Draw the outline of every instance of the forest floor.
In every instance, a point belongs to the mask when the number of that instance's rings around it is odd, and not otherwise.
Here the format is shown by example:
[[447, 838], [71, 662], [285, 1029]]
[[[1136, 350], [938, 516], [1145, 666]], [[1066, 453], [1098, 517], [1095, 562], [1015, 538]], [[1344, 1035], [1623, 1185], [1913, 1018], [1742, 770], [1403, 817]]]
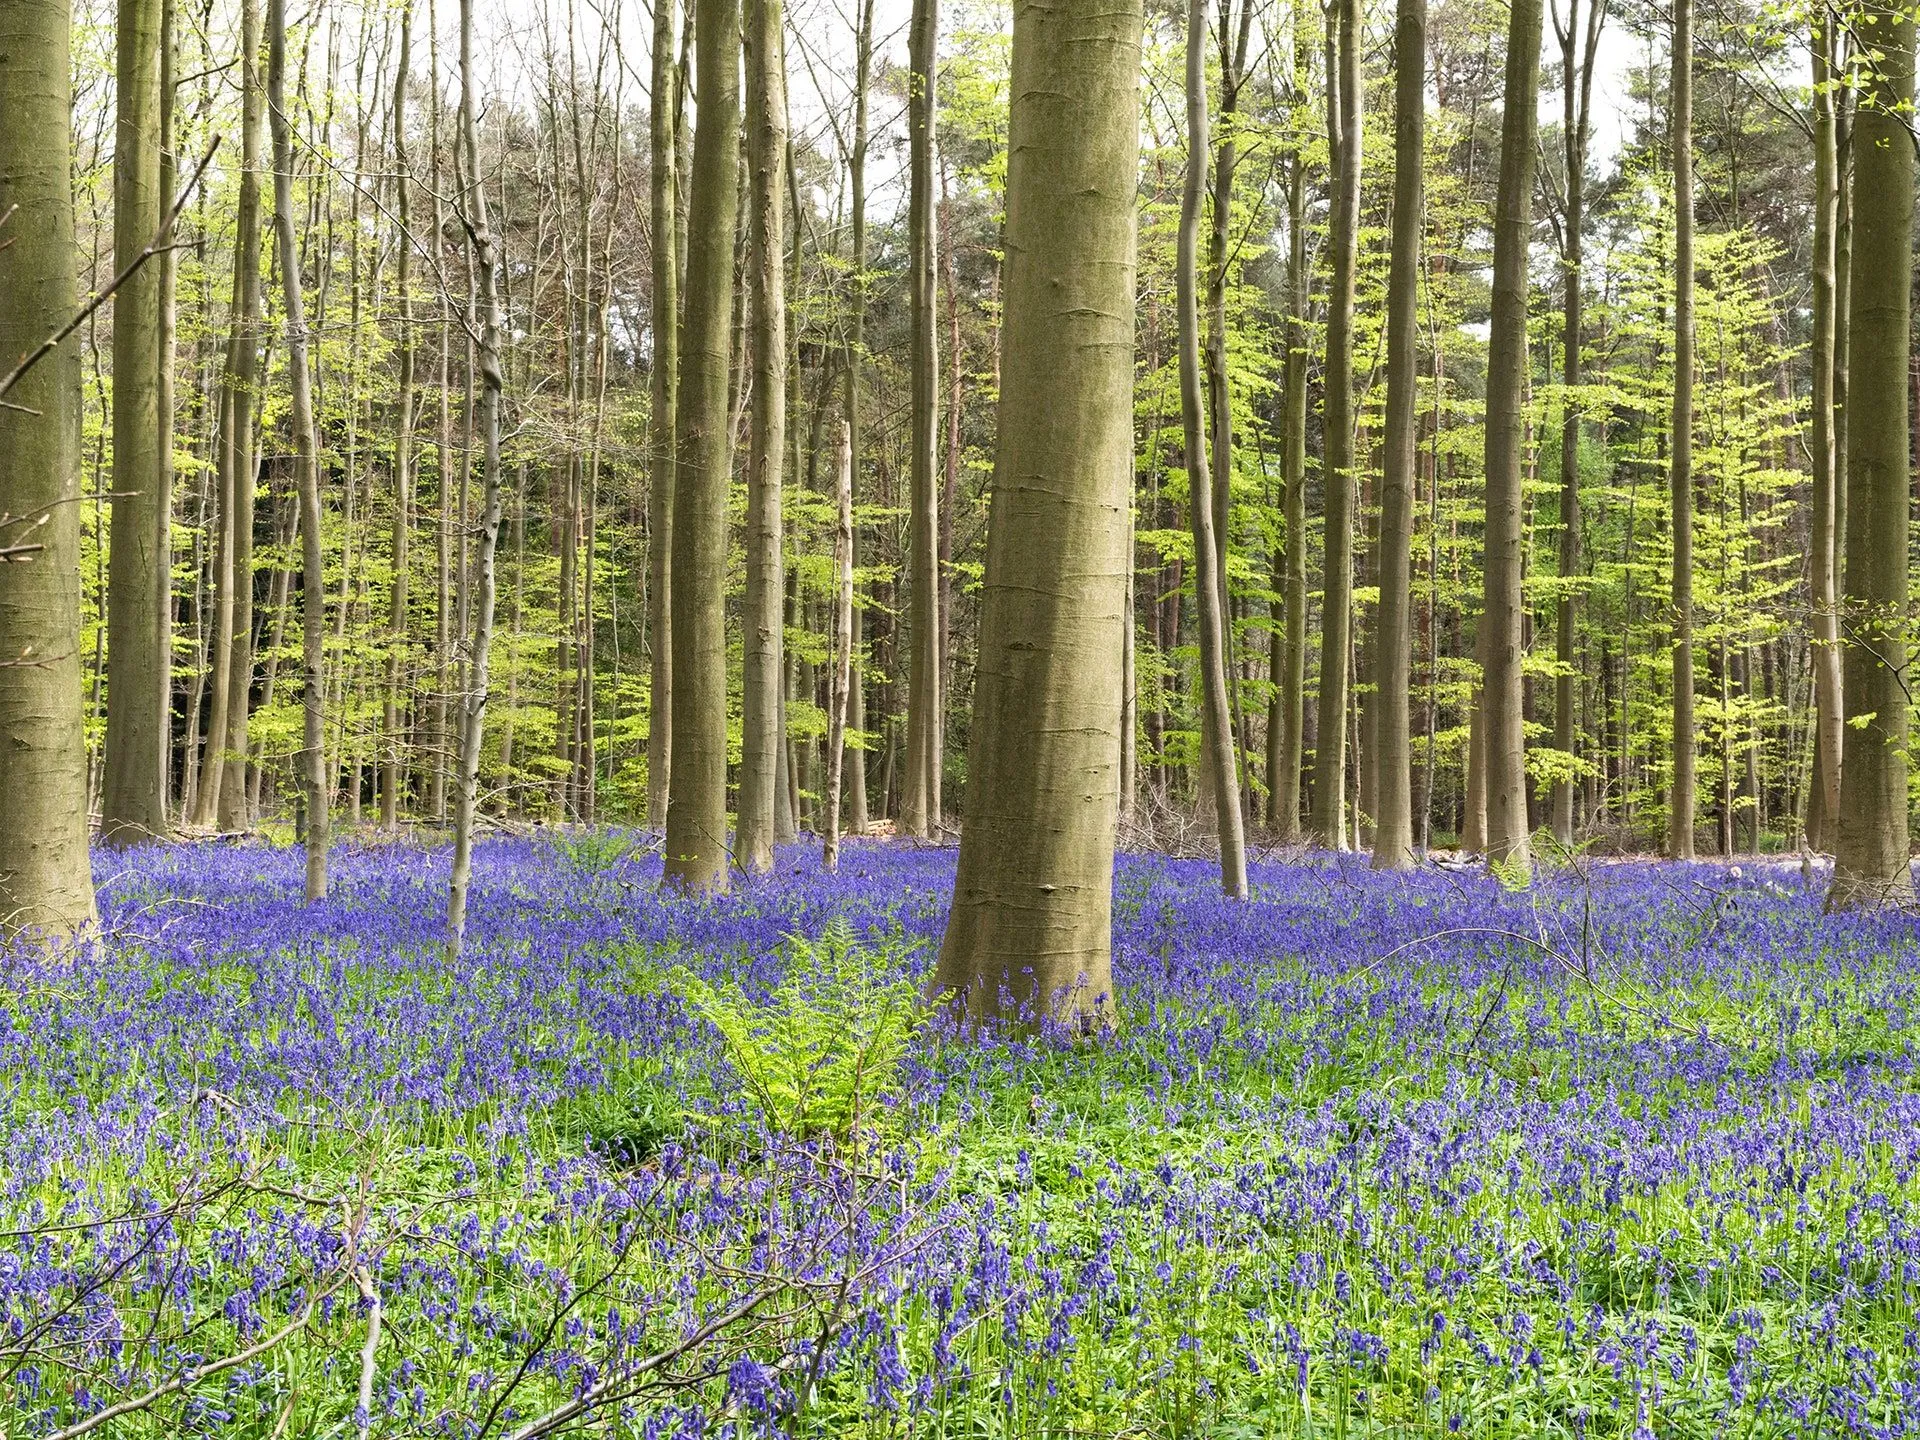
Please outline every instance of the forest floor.
[[829, 876], [809, 849], [714, 902], [664, 896], [645, 848], [608, 833], [492, 841], [479, 851], [467, 953], [443, 950], [444, 850], [354, 841], [337, 852], [333, 898], [303, 906], [298, 853], [261, 845], [203, 845], [99, 857], [106, 938], [69, 964], [13, 958], [0, 1005], [0, 1433], [131, 1436], [551, 1435], [618, 1411], [600, 1434], [910, 1436], [1762, 1436], [1915, 1434], [1920, 1408], [1920, 921], [1907, 914], [1826, 918], [1798, 865], [1562, 867], [1519, 895], [1474, 872], [1376, 876], [1346, 857], [1256, 866], [1251, 903], [1225, 902], [1207, 865], [1123, 856], [1116, 885], [1117, 1030], [1098, 1042], [966, 1038], [916, 1002], [952, 884], [953, 851], [859, 843]]

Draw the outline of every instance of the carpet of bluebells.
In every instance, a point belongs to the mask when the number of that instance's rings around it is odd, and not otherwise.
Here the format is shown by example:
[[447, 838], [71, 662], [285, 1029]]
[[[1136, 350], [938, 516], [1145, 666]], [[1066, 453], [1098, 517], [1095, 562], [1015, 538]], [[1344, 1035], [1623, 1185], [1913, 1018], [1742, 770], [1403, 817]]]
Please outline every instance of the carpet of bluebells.
[[1207, 865], [1123, 857], [1115, 886], [1116, 1031], [1098, 1040], [968, 1036], [935, 1015], [914, 1036], [883, 1118], [841, 1144], [775, 1134], [747, 1105], [731, 1053], [674, 979], [689, 971], [764, 999], [836, 916], [851, 924], [883, 978], [924, 974], [945, 916], [954, 852], [855, 843], [832, 875], [806, 850], [715, 902], [663, 895], [645, 846], [582, 848], [548, 835], [481, 847], [466, 953], [444, 952], [445, 850], [361, 841], [337, 853], [333, 898], [304, 906], [297, 851], [209, 844], [99, 857], [104, 937], [66, 962], [9, 956], [0, 999], [0, 1434], [129, 1436], [603, 1435], [1764, 1437], [1920, 1434], [1920, 921], [1907, 914], [1823, 917], [1820, 876], [1793, 866], [1568, 865], [1515, 894], [1478, 871], [1375, 876], [1350, 857], [1256, 865], [1251, 903], [1223, 901]]

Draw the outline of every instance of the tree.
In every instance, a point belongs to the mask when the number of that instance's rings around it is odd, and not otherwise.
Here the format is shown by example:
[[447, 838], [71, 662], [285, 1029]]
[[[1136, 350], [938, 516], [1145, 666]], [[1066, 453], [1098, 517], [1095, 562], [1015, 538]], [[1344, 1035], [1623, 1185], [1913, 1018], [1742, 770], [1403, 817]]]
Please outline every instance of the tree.
[[1692, 0], [1675, 0], [1671, 77], [1671, 109], [1675, 250], [1674, 289], [1674, 372], [1669, 503], [1673, 542], [1671, 589], [1674, 628], [1672, 646], [1672, 785], [1669, 802], [1668, 858], [1693, 859], [1696, 792], [1693, 642], [1693, 469], [1692, 454], [1694, 363], [1694, 189], [1692, 173]]
[[783, 195], [788, 141], [781, 0], [748, 0], [745, 28], [753, 334], [753, 413], [746, 530], [747, 573], [744, 609], [743, 742], [737, 847], [740, 863], [751, 873], [772, 869], [776, 806], [785, 802], [778, 785], [778, 758], [784, 745], [780, 693], [783, 671], [782, 465], [785, 451], [788, 347], [785, 287], [786, 241]]
[[934, 194], [935, 50], [938, 26], [938, 0], [914, 0], [910, 29], [909, 96], [910, 174], [909, 223], [911, 314], [911, 478], [908, 628], [910, 637], [906, 772], [900, 821], [906, 834], [924, 838], [936, 833], [941, 823], [942, 718], [939, 561], [940, 516], [937, 474], [938, 366], [936, 342]]
[[834, 586], [831, 626], [823, 861], [829, 871], [838, 867], [841, 830], [841, 805], [848, 726], [854, 680], [852, 661], [854, 634], [853, 515], [852, 481], [853, 471], [852, 426], [843, 419], [838, 429], [833, 461], [835, 526], [832, 547]]
[[1025, 0], [1015, 10], [1008, 161], [1003, 335], [996, 449], [963, 833], [954, 900], [933, 981], [934, 990], [959, 994], [971, 1018], [1047, 1013], [1093, 1023], [1110, 1013], [1111, 886], [1118, 797], [1120, 685], [1132, 446], [1132, 376], [1141, 9], [1136, 0], [1065, 0], [1048, 6]]
[[1483, 728], [1488, 857], [1521, 876], [1530, 869], [1521, 666], [1524, 605], [1521, 583], [1524, 536], [1522, 447], [1527, 356], [1527, 263], [1532, 221], [1540, 46], [1543, 25], [1542, 0], [1514, 0], [1510, 12], [1496, 209], [1491, 322], [1488, 351], [1485, 446], [1486, 506], [1481, 721]]
[[305, 787], [306, 898], [310, 902], [325, 898], [328, 886], [331, 786], [326, 759], [323, 704], [325, 692], [325, 595], [321, 497], [299, 240], [293, 208], [291, 126], [286, 106], [286, 43], [285, 0], [269, 0], [268, 108], [272, 127], [276, 234], [286, 331], [302, 561], [303, 747], [301, 757]]
[[[870, 141], [869, 116], [875, 0], [859, 0], [855, 33], [853, 130], [848, 151], [849, 187], [849, 244], [848, 315], [845, 330], [843, 385], [854, 481], [857, 488], [865, 443], [862, 395], [865, 364], [865, 330], [868, 301], [868, 261], [866, 227], [867, 156]], [[856, 595], [851, 634], [853, 680], [848, 700], [847, 727], [860, 733], [865, 731], [863, 643], [864, 613]], [[860, 748], [846, 777], [848, 825], [855, 834], [864, 833], [869, 820], [864, 751]], [[850, 564], [857, 572], [859, 536], [855, 530]]]
[[261, 219], [260, 173], [266, 120], [259, 61], [261, 23], [258, 0], [241, 0], [239, 78], [242, 94], [242, 138], [229, 328], [218, 398], [218, 531], [213, 585], [216, 593], [210, 719], [192, 818], [197, 827], [243, 828], [247, 820], [245, 779], [248, 713], [252, 680], [252, 537], [255, 479], [255, 405], [262, 301], [260, 271]]
[[1180, 389], [1194, 556], [1194, 581], [1200, 657], [1203, 787], [1212, 798], [1218, 836], [1222, 889], [1231, 897], [1244, 898], [1248, 892], [1243, 827], [1226, 672], [1224, 610], [1225, 594], [1220, 575], [1222, 557], [1215, 533], [1215, 483], [1225, 481], [1209, 465], [1207, 408], [1202, 385], [1198, 304], [1198, 234], [1207, 179], [1209, 118], [1206, 82], [1207, 0], [1190, 0], [1186, 36], [1187, 153], [1178, 238], [1176, 276], [1178, 293]]
[[1907, 752], [1908, 743], [1910, 450], [1909, 419], [1910, 298], [1915, 161], [1908, 126], [1914, 94], [1914, 21], [1910, 10], [1873, 0], [1854, 16], [1864, 61], [1852, 139], [1853, 256], [1851, 282], [1847, 527], [1844, 600], [1845, 666], [1843, 685], [1850, 731], [1841, 778], [1834, 872], [1827, 902], [1831, 908], [1905, 902], [1913, 898], [1909, 842]]
[[409, 617], [410, 539], [413, 515], [414, 448], [413, 444], [415, 364], [410, 286], [413, 239], [411, 232], [411, 175], [406, 133], [406, 102], [411, 70], [412, 0], [401, 0], [396, 81], [393, 88], [392, 131], [395, 154], [394, 205], [397, 318], [395, 354], [398, 389], [395, 403], [393, 476], [394, 508], [391, 548], [393, 578], [390, 598], [388, 651], [383, 716], [384, 754], [380, 777], [380, 824], [389, 830], [397, 826], [404, 778], [403, 688]]
[[116, 271], [126, 275], [114, 295], [112, 428], [114, 441], [111, 558], [109, 567], [107, 728], [102, 796], [102, 839], [114, 845], [164, 838], [167, 830], [171, 625], [170, 492], [161, 452], [171, 447], [171, 433], [160, 411], [161, 375], [172, 359], [160, 353], [162, 266], [149, 264], [126, 273], [157, 235], [171, 199], [161, 189], [162, 50], [171, 40], [163, 31], [163, 0], [127, 0], [118, 7], [114, 179], [114, 246]]
[[1331, 278], [1327, 302], [1323, 462], [1325, 544], [1320, 668], [1313, 796], [1313, 830], [1320, 844], [1339, 850], [1347, 848], [1346, 775], [1353, 566], [1354, 491], [1353, 334], [1357, 269], [1363, 132], [1363, 87], [1359, 54], [1361, 25], [1358, 0], [1337, 0], [1329, 70], [1328, 129], [1333, 168], [1330, 232]]
[[1417, 313], [1424, 199], [1426, 0], [1397, 0], [1395, 40], [1395, 170], [1387, 325], [1387, 388], [1379, 563], [1380, 603], [1373, 635], [1375, 809], [1372, 866], [1377, 869], [1405, 869], [1413, 863], [1411, 776], [1411, 547], [1414, 518], [1415, 436], [1417, 389]]
[[449, 935], [451, 948], [457, 953], [464, 937], [484, 723], [491, 687], [490, 665], [496, 594], [495, 555], [502, 514], [501, 453], [502, 329], [497, 260], [481, 167], [473, 61], [473, 0], [460, 0], [460, 141], [465, 151], [465, 171], [459, 208], [473, 265], [480, 317], [476, 362], [479, 382], [477, 425], [482, 447], [483, 492], [474, 565], [474, 611], [468, 670], [461, 704], [460, 749], [455, 805], [454, 849], [449, 892]]
[[[0, 408], [0, 742], [7, 756], [7, 778], [0, 786], [0, 934], [29, 930], [63, 938], [92, 926], [97, 915], [87, 847], [87, 779], [82, 739], [80, 533], [80, 347], [72, 335], [17, 377]], [[11, 367], [68, 324], [76, 305], [73, 187], [70, 166], [70, 10], [64, 0], [0, 0], [0, 213], [11, 217], [0, 252], [0, 353]]]
[[651, 371], [648, 434], [649, 675], [648, 824], [658, 830], [666, 823], [672, 756], [672, 530], [676, 456], [675, 415], [677, 406], [679, 278], [676, 153], [679, 125], [677, 97], [680, 82], [675, 59], [672, 0], [655, 0], [653, 20], [649, 192], [650, 199]]
[[727, 734], [727, 674], [724, 611], [731, 445], [729, 404], [740, 113], [739, 68], [741, 14], [739, 0], [696, 0], [697, 120], [689, 201], [685, 310], [676, 416], [677, 451], [672, 536], [673, 752], [664, 860], [668, 882], [698, 892], [723, 892], [729, 887], [726, 798]]
[[1840, 188], [1837, 142], [1837, 81], [1833, 65], [1835, 28], [1824, 6], [1816, 11], [1812, 43], [1814, 117], [1811, 400], [1812, 479], [1809, 571], [1815, 718], [1812, 775], [1807, 797], [1804, 839], [1818, 850], [1831, 844], [1839, 823], [1844, 730], [1842, 660], [1838, 619], [1838, 548], [1839, 492], [1845, 478], [1838, 472], [1835, 430], [1836, 310], [1836, 227]]

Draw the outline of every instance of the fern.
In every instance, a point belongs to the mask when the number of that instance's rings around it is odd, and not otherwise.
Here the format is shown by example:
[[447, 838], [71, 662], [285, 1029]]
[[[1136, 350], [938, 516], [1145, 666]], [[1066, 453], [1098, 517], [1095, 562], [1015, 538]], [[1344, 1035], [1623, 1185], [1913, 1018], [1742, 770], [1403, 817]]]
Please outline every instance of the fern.
[[884, 1128], [885, 1101], [897, 1093], [900, 1066], [928, 1011], [913, 980], [898, 973], [898, 954], [885, 951], [876, 956], [863, 948], [844, 920], [835, 919], [815, 941], [789, 935], [789, 973], [764, 1006], [757, 1006], [732, 982], [716, 986], [682, 966], [673, 971], [675, 986], [691, 1009], [719, 1032], [761, 1122], [773, 1131], [799, 1138], [850, 1138], [862, 1131]]

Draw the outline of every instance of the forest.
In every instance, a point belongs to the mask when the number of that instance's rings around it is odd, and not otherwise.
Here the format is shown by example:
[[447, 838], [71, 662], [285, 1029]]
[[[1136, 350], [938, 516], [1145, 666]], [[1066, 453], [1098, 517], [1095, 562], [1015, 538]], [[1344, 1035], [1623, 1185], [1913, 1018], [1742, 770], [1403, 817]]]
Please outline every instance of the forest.
[[1884, 0], [287, 0], [0, 0], [0, 1190], [0, 1440], [564, 1435], [892, 1440], [1920, 1436], [1920, 925], [1911, 842], [1920, 365], [1913, 346], [1916, 12]]

